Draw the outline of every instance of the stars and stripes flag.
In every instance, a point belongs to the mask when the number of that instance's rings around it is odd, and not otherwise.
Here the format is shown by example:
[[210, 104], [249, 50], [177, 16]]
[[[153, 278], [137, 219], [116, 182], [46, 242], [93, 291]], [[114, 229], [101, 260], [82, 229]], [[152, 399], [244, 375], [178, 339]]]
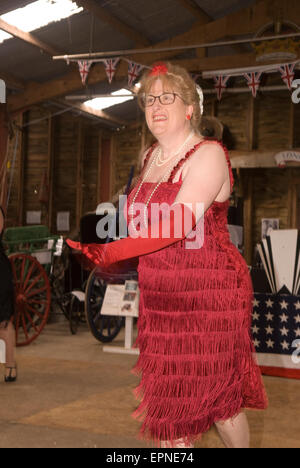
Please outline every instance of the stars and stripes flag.
[[253, 72], [249, 73], [245, 73], [244, 76], [246, 78], [248, 86], [251, 89], [253, 97], [256, 97], [258, 89], [260, 85], [261, 78], [262, 72]]
[[139, 75], [142, 69], [144, 68], [143, 65], [130, 61], [128, 67], [128, 86], [131, 87]]
[[253, 303], [252, 328], [252, 336], [259, 364], [263, 374], [300, 379], [300, 296], [286, 295], [279, 295], [260, 293], [255, 293]]
[[113, 79], [116, 72], [117, 66], [120, 60], [120, 58], [116, 58], [114, 59], [106, 59], [103, 61], [107, 77], [110, 84], [111, 84]]
[[87, 79], [92, 63], [94, 62], [90, 61], [78, 61], [79, 70], [82, 82], [85, 86]]
[[284, 82], [287, 86], [289, 90], [292, 90], [292, 83], [294, 79], [295, 73], [294, 74], [295, 63], [291, 64], [287, 64], [279, 67], [279, 70], [282, 78]]
[[224, 91], [227, 87], [227, 83], [230, 77], [231, 76], [218, 75], [220, 76], [215, 76], [213, 77], [215, 82], [214, 87], [216, 88], [217, 92], [218, 99], [220, 102], [223, 93]]

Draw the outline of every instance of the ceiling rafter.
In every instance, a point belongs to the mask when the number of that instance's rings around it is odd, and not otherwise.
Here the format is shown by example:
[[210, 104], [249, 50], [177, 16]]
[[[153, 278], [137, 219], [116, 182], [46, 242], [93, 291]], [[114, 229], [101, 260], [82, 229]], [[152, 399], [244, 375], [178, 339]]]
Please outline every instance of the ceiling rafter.
[[204, 22], [208, 22], [213, 21], [213, 18], [210, 16], [192, 0], [177, 0], [182, 6], [193, 14], [197, 19], [202, 21]]
[[[205, 43], [223, 38], [222, 37], [249, 34], [253, 34], [264, 24], [273, 19], [276, 12], [271, 9], [269, 0], [262, 0], [251, 7], [245, 8], [218, 20], [203, 25], [200, 21], [190, 30], [173, 38], [161, 42], [151, 47], [153, 54], [141, 54], [138, 59], [139, 63], [148, 65], [158, 60], [165, 60], [174, 57], [174, 52], [155, 53], [155, 47], [173, 46], [186, 44]], [[72, 71], [60, 78], [43, 84], [28, 85], [23, 93], [8, 97], [8, 107], [11, 112], [26, 108], [50, 98], [70, 93], [82, 88], [82, 84], [78, 72]], [[227, 60], [225, 68], [234, 68], [238, 66], [246, 67], [255, 65], [255, 54], [238, 54], [234, 56], [209, 58], [199, 58], [194, 61], [192, 71], [216, 69], [216, 61], [220, 64]], [[278, 4], [282, 8], [285, 19], [300, 23], [300, 0], [279, 0]], [[90, 72], [89, 79], [90, 85], [107, 79], [103, 65], [95, 65]], [[121, 63], [117, 72], [117, 77], [126, 76], [127, 70], [125, 63]], [[217, 68], [222, 68], [223, 66], [217, 64]]]
[[58, 51], [57, 49], [44, 42], [40, 40], [35, 36], [32, 33], [28, 33], [6, 22], [0, 18], [0, 29], [23, 41], [28, 43], [36, 47], [40, 50], [46, 53], [51, 56], [56, 55]]
[[[13, 112], [27, 108], [33, 105], [48, 99], [52, 99], [58, 96], [62, 96], [76, 91], [82, 88], [81, 80], [78, 71], [74, 70], [60, 78], [52, 80], [43, 84], [31, 83], [26, 87], [26, 91], [19, 96], [17, 95], [10, 96], [8, 99], [8, 111]], [[240, 55], [232, 55], [228, 56], [178, 60], [172, 60], [172, 63], [176, 63], [181, 65], [191, 71], [209, 70], [213, 70], [217, 68], [233, 68], [238, 65], [244, 67], [254, 66], [256, 63], [256, 54], [242, 54]], [[102, 81], [107, 80], [106, 73], [102, 64], [96, 64], [91, 70], [89, 76], [89, 85], [97, 84]], [[126, 78], [128, 73], [128, 64], [122, 61], [118, 67], [117, 75], [118, 79]], [[138, 62], [146, 64], [150, 62], [148, 61]]]
[[51, 102], [60, 106], [70, 109], [70, 108], [81, 113], [100, 119], [116, 126], [123, 126], [128, 123], [122, 120], [116, 117], [110, 115], [106, 112], [101, 110], [96, 110], [82, 103], [71, 103], [63, 99], [55, 99]]
[[83, 8], [91, 13], [97, 18], [101, 21], [106, 23], [112, 26], [116, 30], [125, 36], [134, 41], [136, 45], [146, 46], [150, 45], [150, 41], [142, 34], [136, 30], [126, 24], [110, 13], [104, 8], [97, 4], [95, 0], [77, 0], [76, 3]]

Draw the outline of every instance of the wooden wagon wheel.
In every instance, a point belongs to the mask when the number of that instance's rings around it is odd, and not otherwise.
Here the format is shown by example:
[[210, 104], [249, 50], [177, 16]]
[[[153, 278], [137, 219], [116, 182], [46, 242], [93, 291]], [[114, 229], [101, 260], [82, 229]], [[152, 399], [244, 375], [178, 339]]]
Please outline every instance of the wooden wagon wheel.
[[9, 255], [13, 273], [15, 292], [15, 312], [14, 321], [16, 332], [16, 342], [17, 346], [24, 346], [29, 344], [39, 336], [44, 327], [47, 322], [51, 304], [51, 289], [48, 277], [42, 265], [33, 257], [27, 254], [17, 254]]

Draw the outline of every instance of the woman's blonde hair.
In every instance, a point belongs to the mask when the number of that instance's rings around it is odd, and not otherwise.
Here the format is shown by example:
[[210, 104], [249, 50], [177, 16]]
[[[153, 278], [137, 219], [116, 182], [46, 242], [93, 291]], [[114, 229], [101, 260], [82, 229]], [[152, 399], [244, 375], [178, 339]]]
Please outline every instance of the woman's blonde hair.
[[166, 62], [166, 63], [154, 65], [151, 70], [148, 70], [143, 76], [140, 82], [141, 86], [138, 93], [138, 101], [142, 110], [145, 110], [143, 99], [149, 92], [154, 82], [158, 79], [162, 81], [164, 89], [167, 91], [177, 91], [180, 95], [186, 105], [193, 105], [193, 113], [191, 121], [191, 125], [196, 132], [200, 132], [201, 115], [200, 104], [200, 98], [196, 88], [196, 84], [187, 70], [182, 67]]

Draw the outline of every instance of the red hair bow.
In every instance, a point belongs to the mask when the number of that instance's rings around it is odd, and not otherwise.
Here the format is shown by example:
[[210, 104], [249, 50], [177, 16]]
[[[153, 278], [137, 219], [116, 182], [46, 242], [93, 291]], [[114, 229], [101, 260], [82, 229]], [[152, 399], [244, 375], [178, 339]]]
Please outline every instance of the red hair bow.
[[161, 63], [154, 66], [151, 71], [150, 76], [157, 76], [161, 74], [166, 74], [168, 73], [168, 69], [166, 65], [167, 64]]

